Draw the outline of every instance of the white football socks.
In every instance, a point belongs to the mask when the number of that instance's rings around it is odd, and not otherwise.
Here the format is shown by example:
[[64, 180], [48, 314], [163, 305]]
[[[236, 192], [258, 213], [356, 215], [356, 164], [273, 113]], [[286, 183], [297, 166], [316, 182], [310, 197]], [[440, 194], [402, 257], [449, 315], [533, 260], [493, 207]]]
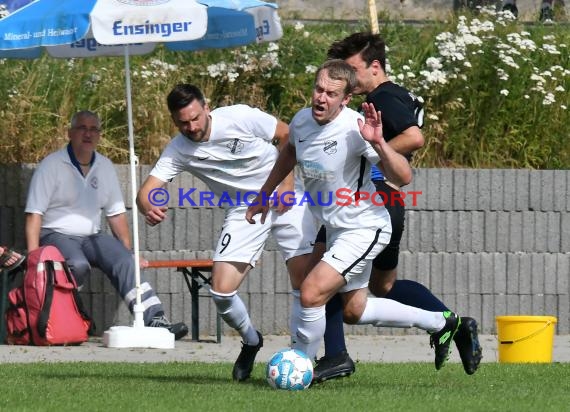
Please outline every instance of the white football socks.
[[295, 342], [292, 347], [300, 350], [306, 354], [311, 359], [315, 358], [321, 345], [326, 326], [325, 305], [313, 308], [301, 308], [298, 327], [295, 333]]
[[432, 312], [406, 305], [390, 299], [380, 298], [368, 298], [366, 306], [360, 319], [356, 324], [371, 324], [375, 326], [394, 327], [404, 328], [417, 327], [431, 333], [441, 330], [445, 325], [446, 321], [441, 312]]
[[253, 326], [245, 305], [241, 299], [237, 294], [237, 291], [229, 294], [220, 293], [210, 290], [213, 299], [216, 305], [217, 310], [220, 315], [228, 325], [238, 331], [244, 343], [251, 346], [256, 346], [259, 342], [259, 337], [256, 330]]

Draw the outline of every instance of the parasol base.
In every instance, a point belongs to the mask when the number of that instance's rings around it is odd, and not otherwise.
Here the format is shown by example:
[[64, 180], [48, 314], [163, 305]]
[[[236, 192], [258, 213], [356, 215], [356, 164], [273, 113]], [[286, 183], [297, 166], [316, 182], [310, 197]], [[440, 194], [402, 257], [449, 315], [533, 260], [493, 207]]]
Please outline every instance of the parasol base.
[[175, 346], [175, 335], [164, 328], [156, 327], [134, 326], [114, 326], [104, 332], [103, 340], [104, 346], [112, 348], [144, 348], [173, 349]]

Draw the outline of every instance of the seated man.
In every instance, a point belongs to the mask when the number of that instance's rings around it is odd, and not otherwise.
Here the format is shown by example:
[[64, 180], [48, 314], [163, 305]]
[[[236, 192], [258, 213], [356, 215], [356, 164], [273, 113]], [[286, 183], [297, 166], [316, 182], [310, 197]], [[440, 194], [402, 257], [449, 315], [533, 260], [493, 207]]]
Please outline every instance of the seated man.
[[[101, 131], [100, 119], [95, 113], [88, 111], [78, 111], [72, 118], [68, 132], [69, 142], [67, 146], [49, 155], [40, 162], [32, 178], [27, 198], [25, 230], [28, 252], [44, 245], [54, 245], [62, 252], [79, 286], [83, 285], [93, 265], [104, 272], [132, 312], [136, 299], [135, 261], [131, 249], [131, 242], [125, 207], [115, 170], [111, 161], [96, 151]], [[149, 283], [141, 279], [141, 302], [144, 307], [144, 321], [146, 326], [167, 328], [178, 340], [188, 334], [188, 327], [183, 323], [171, 324], [166, 317], [161, 303]], [[100, 231], [101, 210], [104, 210], [107, 221], [114, 236]]]

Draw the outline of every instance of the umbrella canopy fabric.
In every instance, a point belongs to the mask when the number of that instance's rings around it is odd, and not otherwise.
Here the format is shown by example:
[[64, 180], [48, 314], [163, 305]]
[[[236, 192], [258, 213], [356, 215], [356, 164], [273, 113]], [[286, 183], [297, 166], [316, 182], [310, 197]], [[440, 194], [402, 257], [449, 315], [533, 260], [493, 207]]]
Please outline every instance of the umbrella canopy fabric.
[[0, 57], [35, 58], [40, 55], [43, 47], [54, 57], [78, 57], [123, 55], [123, 45], [129, 44], [129, 54], [143, 54], [152, 51], [156, 43], [166, 43], [170, 49], [181, 51], [233, 47], [259, 42], [278, 40], [283, 34], [276, 4], [257, 0], [96, 0], [36, 0], [0, 21]]

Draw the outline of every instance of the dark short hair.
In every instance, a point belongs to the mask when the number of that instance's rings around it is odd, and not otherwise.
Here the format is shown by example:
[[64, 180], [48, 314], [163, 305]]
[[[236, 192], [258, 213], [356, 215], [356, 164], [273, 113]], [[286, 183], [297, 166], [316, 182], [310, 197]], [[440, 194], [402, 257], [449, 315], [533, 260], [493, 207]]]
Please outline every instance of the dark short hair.
[[326, 70], [329, 78], [335, 80], [341, 80], [346, 81], [346, 85], [344, 91], [346, 96], [352, 93], [357, 84], [356, 74], [351, 66], [343, 60], [339, 59], [332, 59], [326, 61], [319, 67], [317, 71], [315, 76], [315, 80], [318, 78], [320, 73], [324, 70]]
[[344, 60], [357, 54], [361, 55], [363, 61], [369, 66], [374, 60], [378, 60], [383, 70], [386, 70], [386, 63], [385, 40], [378, 34], [374, 34], [370, 32], [356, 32], [341, 40], [334, 42], [330, 47], [327, 53], [328, 59], [342, 59]]
[[204, 96], [202, 92], [197, 86], [190, 84], [177, 84], [167, 96], [167, 105], [170, 112], [172, 113], [181, 109], [191, 104], [194, 100], [198, 100], [203, 107], [206, 103]]

